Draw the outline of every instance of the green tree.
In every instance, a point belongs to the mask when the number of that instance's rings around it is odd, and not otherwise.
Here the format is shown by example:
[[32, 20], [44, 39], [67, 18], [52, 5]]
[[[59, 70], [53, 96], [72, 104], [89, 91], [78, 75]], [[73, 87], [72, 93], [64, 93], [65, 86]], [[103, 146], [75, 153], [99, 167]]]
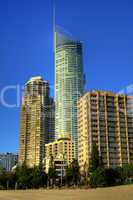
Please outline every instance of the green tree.
[[128, 165], [124, 165], [123, 168], [124, 173], [127, 179], [128, 178], [132, 178], [133, 176], [133, 164], [126, 164]]
[[67, 167], [66, 172], [66, 178], [65, 176], [67, 186], [70, 186], [72, 183], [73, 176], [72, 172], [72, 168], [71, 165]]
[[123, 183], [122, 172], [122, 168], [117, 169], [107, 168], [109, 169], [105, 169], [104, 174], [105, 172], [106, 186], [111, 186], [118, 185]]
[[0, 188], [3, 189], [7, 189], [7, 174], [5, 169], [3, 168], [1, 168], [0, 175]]
[[17, 179], [16, 173], [12, 172], [7, 172], [6, 176], [7, 184], [7, 189], [15, 189], [15, 187]]
[[54, 183], [55, 184], [57, 176], [57, 173], [55, 168], [53, 164], [49, 169], [48, 173], [48, 177], [49, 185], [51, 185], [53, 188]]
[[78, 185], [80, 180], [80, 170], [79, 166], [78, 161], [74, 159], [70, 165], [70, 166], [67, 167], [66, 172], [66, 181], [67, 185]]
[[73, 180], [73, 184], [76, 185], [80, 184], [79, 183], [80, 177], [80, 168], [77, 160], [74, 159], [71, 164], [72, 171], [72, 175], [73, 179], [71, 180]]
[[127, 178], [127, 175], [125, 169], [122, 167], [118, 167], [115, 169], [116, 173], [116, 180], [117, 178], [116, 182], [118, 182], [115, 184], [124, 184]]
[[40, 164], [39, 167], [40, 172], [41, 180], [40, 186], [43, 187], [47, 186], [47, 182], [48, 178], [47, 174], [45, 172], [44, 168], [42, 164]]
[[32, 168], [28, 168], [25, 164], [25, 162], [23, 165], [18, 167], [16, 170], [17, 182], [18, 186], [20, 189], [24, 189], [31, 188], [32, 186], [31, 179], [32, 181]]
[[43, 187], [47, 185], [47, 176], [45, 172], [44, 171], [43, 167], [41, 165], [39, 166], [35, 166], [32, 170], [32, 176], [31, 183], [33, 188], [38, 188]]
[[39, 167], [35, 166], [32, 170], [32, 176], [31, 183], [33, 188], [39, 188], [41, 184], [41, 176], [40, 172]]
[[105, 172], [104, 168], [99, 167], [91, 173], [90, 178], [90, 186], [95, 188], [96, 187], [102, 187], [106, 186], [106, 181]]
[[102, 159], [100, 158], [98, 148], [96, 143], [94, 141], [92, 148], [91, 159], [90, 160], [89, 173], [90, 173], [94, 171], [99, 167], [102, 166]]

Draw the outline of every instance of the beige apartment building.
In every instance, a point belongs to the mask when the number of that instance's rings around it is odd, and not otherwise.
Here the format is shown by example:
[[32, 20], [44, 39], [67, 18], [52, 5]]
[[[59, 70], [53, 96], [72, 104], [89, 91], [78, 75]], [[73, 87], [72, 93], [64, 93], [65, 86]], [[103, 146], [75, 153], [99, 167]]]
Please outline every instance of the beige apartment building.
[[32, 77], [26, 84], [24, 90], [24, 95], [22, 101], [21, 113], [20, 130], [20, 144], [19, 159], [19, 163], [21, 164], [25, 162], [29, 167], [33, 167], [34, 165], [38, 165], [43, 161], [45, 154], [44, 146], [48, 141], [48, 120], [49, 90], [49, 85], [47, 81], [45, 81], [40, 77]]
[[97, 144], [99, 152], [99, 156], [100, 156], [105, 167], [112, 167], [123, 166], [124, 164], [133, 163], [133, 96], [128, 96], [120, 94], [115, 94], [111, 92], [101, 91], [92, 91], [87, 93], [79, 99], [78, 104], [78, 153], [79, 165], [83, 171], [85, 166], [89, 166], [91, 155], [93, 142]]
[[59, 139], [51, 143], [45, 145], [45, 155], [46, 159], [50, 159], [53, 158], [53, 160], [60, 159], [64, 159], [64, 161], [66, 161], [68, 165], [72, 162], [75, 157], [74, 145], [74, 141], [73, 143], [70, 137], [65, 135], [65, 136], [60, 137]]

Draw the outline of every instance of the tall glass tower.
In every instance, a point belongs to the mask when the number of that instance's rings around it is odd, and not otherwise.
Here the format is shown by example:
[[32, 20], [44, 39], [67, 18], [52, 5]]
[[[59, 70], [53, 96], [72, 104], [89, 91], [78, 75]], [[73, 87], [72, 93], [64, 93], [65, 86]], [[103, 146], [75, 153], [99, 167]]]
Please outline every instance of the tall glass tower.
[[82, 94], [83, 94], [84, 88], [84, 81], [83, 64], [82, 47], [82, 43], [78, 41], [75, 41], [69, 37], [59, 32], [55, 32], [55, 67], [56, 65], [55, 72], [55, 133], [56, 138], [59, 138], [61, 134], [62, 135], [70, 135], [75, 144], [75, 158], [79, 157], [78, 156], [78, 144], [77, 123], [77, 101]]

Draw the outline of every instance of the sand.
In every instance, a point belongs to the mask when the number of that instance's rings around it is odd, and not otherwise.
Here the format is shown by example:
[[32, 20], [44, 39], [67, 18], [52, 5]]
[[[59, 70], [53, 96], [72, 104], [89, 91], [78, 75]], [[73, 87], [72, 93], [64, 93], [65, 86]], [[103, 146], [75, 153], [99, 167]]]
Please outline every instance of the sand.
[[107, 188], [92, 189], [84, 190], [74, 189], [76, 190], [39, 190], [15, 191], [0, 191], [0, 200], [133, 200], [133, 185], [129, 186], [123, 186]]

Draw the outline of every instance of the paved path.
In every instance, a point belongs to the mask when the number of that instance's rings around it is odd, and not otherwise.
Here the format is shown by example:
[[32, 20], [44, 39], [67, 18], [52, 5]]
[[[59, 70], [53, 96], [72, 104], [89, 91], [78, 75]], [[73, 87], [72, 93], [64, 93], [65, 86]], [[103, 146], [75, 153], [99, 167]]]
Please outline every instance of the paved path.
[[77, 190], [37, 190], [29, 191], [31, 190], [25, 191], [0, 191], [0, 200], [133, 200], [133, 185], [131, 186], [124, 186], [108, 188], [95, 189], [83, 190], [75, 189]]

